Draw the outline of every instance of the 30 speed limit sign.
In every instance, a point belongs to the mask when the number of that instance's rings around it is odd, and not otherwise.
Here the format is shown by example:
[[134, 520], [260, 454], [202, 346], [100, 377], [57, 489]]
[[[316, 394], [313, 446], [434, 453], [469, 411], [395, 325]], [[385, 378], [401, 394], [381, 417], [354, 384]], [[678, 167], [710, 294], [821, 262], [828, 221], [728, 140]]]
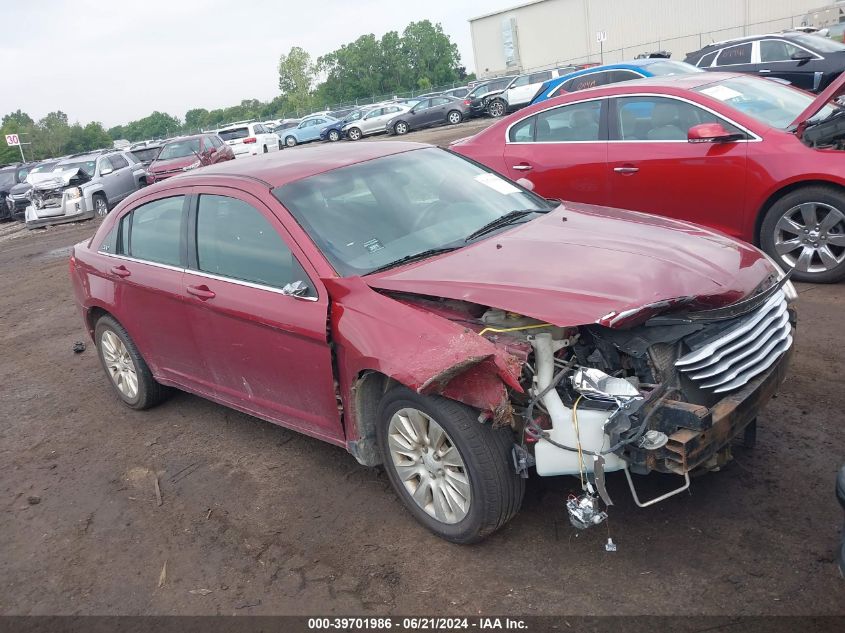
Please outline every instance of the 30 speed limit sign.
[[20, 146], [20, 140], [18, 134], [6, 134], [5, 138], [7, 146]]

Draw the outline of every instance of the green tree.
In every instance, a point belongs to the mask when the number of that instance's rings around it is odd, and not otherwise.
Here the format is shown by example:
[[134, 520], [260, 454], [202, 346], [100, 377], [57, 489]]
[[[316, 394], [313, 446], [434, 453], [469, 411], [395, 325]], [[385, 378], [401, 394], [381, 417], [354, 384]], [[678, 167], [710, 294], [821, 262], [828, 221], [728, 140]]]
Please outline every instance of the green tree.
[[49, 113], [37, 123], [32, 140], [34, 152], [39, 158], [60, 156], [65, 153], [70, 139], [70, 130], [67, 116], [62, 110]]
[[433, 25], [428, 19], [418, 22], [412, 22], [403, 30], [402, 45], [408, 62], [410, 75], [418, 86], [424, 77], [430, 82], [429, 86], [437, 86], [456, 81], [459, 77], [458, 71], [460, 59], [457, 47], [443, 31], [442, 26], [438, 23]]
[[291, 105], [296, 108], [310, 106], [311, 92], [315, 77], [315, 68], [310, 56], [304, 49], [295, 46], [291, 48], [289, 52], [280, 56], [278, 67], [279, 77], [279, 88], [282, 94], [286, 96]]
[[184, 118], [184, 125], [185, 131], [192, 131], [202, 129], [206, 126], [209, 115], [209, 111], [204, 108], [197, 108], [186, 111]]

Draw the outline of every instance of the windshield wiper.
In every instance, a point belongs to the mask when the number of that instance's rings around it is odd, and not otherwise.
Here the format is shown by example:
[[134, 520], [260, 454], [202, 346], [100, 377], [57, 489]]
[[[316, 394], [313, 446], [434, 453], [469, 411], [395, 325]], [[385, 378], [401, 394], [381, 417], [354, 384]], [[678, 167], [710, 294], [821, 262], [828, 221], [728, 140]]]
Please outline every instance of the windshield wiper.
[[513, 210], [489, 222], [467, 236], [464, 241], [468, 242], [476, 238], [489, 233], [497, 229], [514, 223], [518, 220], [528, 215], [535, 213], [543, 213], [546, 211], [534, 209], [525, 209], [521, 210]]
[[387, 263], [366, 273], [371, 274], [381, 272], [388, 269], [404, 264], [429, 258], [436, 255], [453, 251], [458, 249], [460, 247], [454, 246], [449, 247], [442, 247], [429, 249], [418, 253], [408, 255]]

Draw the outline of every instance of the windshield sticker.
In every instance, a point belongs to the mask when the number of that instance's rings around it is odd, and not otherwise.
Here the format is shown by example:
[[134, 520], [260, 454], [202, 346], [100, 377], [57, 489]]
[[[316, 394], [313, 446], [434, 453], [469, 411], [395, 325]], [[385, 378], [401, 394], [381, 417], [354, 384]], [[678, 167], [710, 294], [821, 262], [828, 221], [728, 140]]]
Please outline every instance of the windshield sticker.
[[363, 245], [367, 251], [371, 253], [375, 252], [384, 248], [383, 244], [377, 238], [373, 238], [363, 243]]
[[723, 85], [718, 85], [709, 87], [700, 90], [701, 93], [705, 94], [721, 101], [726, 101], [740, 97], [742, 97], [742, 93]]
[[506, 195], [521, 192], [518, 188], [493, 173], [484, 173], [475, 177], [476, 181], [490, 188], [499, 193]]

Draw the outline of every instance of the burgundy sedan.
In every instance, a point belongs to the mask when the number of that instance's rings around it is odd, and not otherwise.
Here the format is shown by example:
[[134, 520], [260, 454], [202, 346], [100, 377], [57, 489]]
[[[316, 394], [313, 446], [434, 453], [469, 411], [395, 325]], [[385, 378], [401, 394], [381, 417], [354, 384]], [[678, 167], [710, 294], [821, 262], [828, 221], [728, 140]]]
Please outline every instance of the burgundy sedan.
[[570, 94], [531, 106], [452, 146], [453, 150], [476, 160], [509, 177], [528, 179], [542, 196], [648, 212], [709, 226], [761, 247], [784, 268], [795, 268], [794, 279], [829, 283], [845, 277], [845, 125], [845, 109], [832, 101], [843, 92], [844, 74], [818, 97], [774, 81], [730, 73], [695, 74], [637, 80]]
[[148, 183], [160, 181], [196, 168], [235, 159], [232, 148], [224, 143], [216, 134], [203, 134], [177, 138], [164, 145], [156, 158], [148, 167]]
[[[73, 248], [69, 272], [83, 319], [115, 394], [128, 406], [140, 410], [157, 404], [175, 387], [345, 448], [364, 466], [384, 465], [395, 490], [412, 514], [436, 534], [456, 542], [473, 542], [498, 529], [518, 511], [530, 469], [543, 476], [566, 475], [603, 482], [605, 472], [625, 470], [636, 501], [633, 477], [655, 471], [677, 474], [679, 492], [688, 488], [690, 472], [717, 469], [729, 459], [731, 438], [751, 436], [759, 411], [783, 381], [792, 347], [794, 290], [783, 272], [755, 248], [704, 228], [653, 216], [586, 205], [554, 203], [453, 153], [419, 144], [392, 142], [323, 147], [301, 153], [281, 152], [259, 161], [232, 161], [168, 179], [137, 192], [108, 215], [93, 238]], [[569, 514], [576, 527], [596, 525], [606, 517], [607, 492], [599, 482], [573, 499]]]

